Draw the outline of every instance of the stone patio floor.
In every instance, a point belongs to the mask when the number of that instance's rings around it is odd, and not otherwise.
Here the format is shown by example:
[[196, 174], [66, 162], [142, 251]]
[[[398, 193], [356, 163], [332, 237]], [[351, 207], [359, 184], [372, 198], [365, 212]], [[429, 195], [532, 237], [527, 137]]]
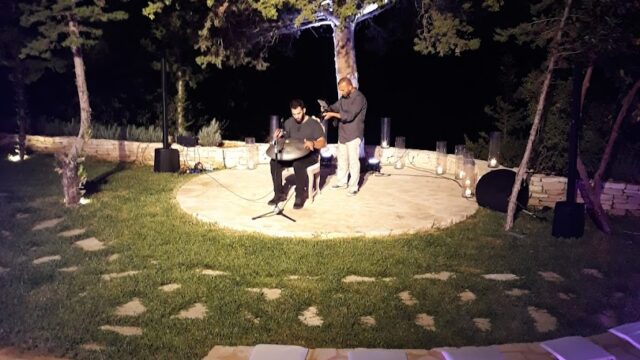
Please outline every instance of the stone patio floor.
[[[383, 236], [417, 232], [446, 227], [461, 221], [476, 212], [478, 206], [474, 199], [468, 200], [462, 197], [462, 189], [454, 179], [415, 169], [405, 168], [399, 170], [383, 167], [381, 173], [368, 172], [362, 174], [360, 192], [355, 196], [348, 196], [346, 189], [332, 189], [335, 168], [322, 168], [320, 184], [322, 191], [315, 196], [315, 201], [307, 200], [303, 209], [293, 209], [294, 195], [294, 178], [292, 168], [284, 171], [285, 185], [289, 190], [289, 199], [284, 205], [283, 213], [296, 220], [295, 222], [274, 213], [274, 207], [266, 204], [273, 194], [268, 164], [262, 164], [254, 170], [239, 170], [231, 169], [202, 174], [182, 186], [177, 193], [177, 201], [183, 210], [203, 221], [215, 223], [223, 227], [237, 230], [262, 233], [273, 236], [319, 238], [327, 238], [361, 236]], [[252, 221], [252, 218], [266, 213], [267, 216]]]

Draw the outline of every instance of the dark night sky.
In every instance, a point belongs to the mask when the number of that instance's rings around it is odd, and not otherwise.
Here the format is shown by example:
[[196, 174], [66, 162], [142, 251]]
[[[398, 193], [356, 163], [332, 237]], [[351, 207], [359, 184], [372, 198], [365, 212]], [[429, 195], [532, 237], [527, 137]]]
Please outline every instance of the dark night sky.
[[[414, 19], [411, 7], [392, 7], [356, 29], [356, 55], [361, 90], [367, 98], [369, 105], [365, 131], [366, 144], [379, 143], [380, 116], [392, 117], [392, 136], [406, 135], [408, 147], [434, 149], [436, 140], [447, 140], [451, 151], [454, 144], [463, 142], [465, 133], [475, 138], [478, 132], [492, 130], [490, 121], [482, 109], [504, 90], [498, 79], [501, 56], [507, 51], [506, 46], [493, 43], [489, 34], [483, 36], [483, 45], [480, 50], [457, 56], [420, 55], [412, 49]], [[242, 139], [246, 136], [254, 136], [259, 141], [267, 136], [269, 114], [288, 115], [288, 101], [294, 97], [302, 98], [307, 104], [308, 114], [318, 114], [317, 98], [324, 98], [332, 102], [336, 99], [335, 70], [332, 41], [329, 27], [303, 31], [298, 39], [284, 39], [269, 57], [270, 67], [265, 71], [242, 68], [209, 71], [207, 77], [191, 95], [192, 101], [202, 104], [201, 114], [228, 120], [224, 139]], [[136, 33], [143, 31], [146, 19], [135, 13], [125, 27], [121, 24], [106, 30], [105, 44], [109, 51], [99, 47], [87, 53], [86, 63], [93, 113], [105, 111], [111, 99], [117, 97], [144, 104], [144, 98], [160, 88], [159, 74], [150, 69], [148, 64], [154, 57], [142, 50]], [[76, 95], [71, 70], [62, 75], [49, 74], [29, 90], [32, 112], [65, 118], [64, 112], [77, 114]], [[0, 72], [2, 102], [0, 112], [6, 129], [11, 117], [11, 90], [6, 81], [6, 72]], [[337, 136], [336, 129], [329, 127], [329, 140], [334, 142]], [[153, 107], [154, 101], [141, 106]]]

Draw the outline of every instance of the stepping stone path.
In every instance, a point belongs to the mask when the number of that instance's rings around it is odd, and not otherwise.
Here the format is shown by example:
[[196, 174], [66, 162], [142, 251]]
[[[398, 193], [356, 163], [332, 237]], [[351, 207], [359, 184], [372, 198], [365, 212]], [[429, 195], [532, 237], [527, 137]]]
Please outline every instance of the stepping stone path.
[[386, 278], [382, 278], [381, 280], [387, 282], [391, 282], [396, 280], [396, 278], [394, 277], [384, 277]]
[[490, 319], [486, 318], [474, 318], [473, 320], [474, 324], [479, 330], [483, 332], [487, 332], [491, 330], [491, 323]]
[[281, 289], [273, 288], [274, 289], [266, 288], [247, 288], [246, 290], [251, 292], [260, 293], [264, 296], [265, 300], [270, 301], [274, 300], [280, 297], [281, 297], [281, 293], [282, 291]]
[[116, 253], [117, 254], [113, 254], [108, 257], [107, 256], [107, 261], [110, 262], [112, 262], [116, 260], [120, 257], [120, 254]]
[[53, 218], [55, 219], [51, 219], [43, 221], [35, 225], [32, 229], [32, 231], [35, 231], [54, 227], [64, 220], [64, 218]]
[[212, 276], [216, 277], [214, 276], [230, 275], [228, 274], [230, 273], [221, 271], [208, 269], [205, 269], [197, 271], [204, 275]]
[[547, 310], [541, 309], [531, 306], [528, 307], [528, 312], [534, 321], [534, 325], [537, 331], [542, 333], [552, 331], [557, 328], [557, 319], [548, 313]]
[[576, 297], [572, 294], [567, 294], [562, 292], [560, 292], [557, 294], [560, 299], [565, 300], [570, 300]]
[[288, 280], [298, 280], [305, 279], [312, 280], [320, 278], [320, 276], [304, 276], [294, 275], [290, 275], [285, 278]]
[[486, 274], [482, 275], [483, 278], [496, 281], [513, 281], [521, 279], [517, 275], [505, 273], [501, 274]]
[[86, 228], [81, 228], [83, 229], [73, 229], [65, 231], [59, 233], [58, 236], [65, 237], [73, 237], [79, 235], [84, 234], [86, 230]]
[[76, 272], [79, 268], [76, 266], [70, 266], [72, 267], [67, 267], [58, 269], [58, 271], [63, 272], [69, 273], [72, 272]]
[[249, 321], [256, 325], [260, 323], [260, 318], [255, 317], [254, 315], [248, 312], [245, 312], [244, 318], [248, 321]]
[[159, 289], [165, 292], [172, 292], [182, 287], [180, 286], [182, 285], [175, 283], [170, 284], [164, 285], [159, 287]]
[[374, 282], [375, 280], [375, 278], [369, 277], [363, 277], [355, 275], [349, 275], [342, 279], [342, 282], [346, 283], [361, 282]]
[[397, 295], [404, 304], [408, 306], [412, 306], [418, 303], [418, 302], [410, 293], [410, 291], [404, 291], [397, 294]]
[[208, 310], [204, 304], [200, 303], [196, 303], [189, 308], [181, 311], [176, 315], [170, 317], [172, 318], [187, 319], [201, 319], [205, 317]]
[[34, 260], [33, 261], [32, 263], [36, 265], [37, 265], [54, 261], [58, 261], [62, 259], [60, 255], [54, 255], [50, 256], [47, 256], [38, 258]]
[[446, 272], [432, 273], [427, 273], [413, 276], [414, 279], [435, 279], [443, 281], [446, 281], [451, 278], [455, 276], [455, 274], [450, 272]]
[[558, 283], [564, 281], [563, 277], [553, 272], [549, 271], [544, 272], [539, 270], [538, 274], [540, 274], [546, 281]]
[[144, 306], [138, 298], [134, 298], [129, 302], [120, 306], [115, 310], [114, 314], [117, 316], [138, 316], [143, 313], [148, 309]]
[[513, 288], [513, 289], [505, 291], [505, 294], [512, 296], [517, 297], [529, 294], [531, 292], [528, 290], [521, 289], [515, 288]]
[[302, 312], [302, 314], [298, 316], [298, 319], [303, 323], [308, 326], [322, 326], [324, 322], [324, 321], [322, 317], [318, 316], [318, 311], [316, 307], [312, 306]]
[[134, 275], [140, 272], [141, 271], [126, 271], [128, 272], [104, 274], [100, 276], [102, 277], [101, 278], [106, 281], [109, 281], [113, 279], [130, 276]]
[[376, 319], [371, 316], [363, 316], [359, 318], [359, 322], [362, 326], [367, 327], [372, 327], [376, 326]]
[[596, 269], [586, 268], [584, 269], [582, 269], [582, 273], [586, 275], [589, 275], [595, 277], [599, 279], [603, 279], [604, 277], [601, 272]]
[[81, 345], [80, 347], [85, 350], [92, 351], [99, 351], [106, 350], [106, 346], [104, 345], [93, 342], [89, 343], [86, 343]]
[[74, 246], [79, 247], [83, 250], [85, 251], [92, 252], [102, 250], [106, 248], [106, 247], [103, 242], [100, 241], [94, 237], [93, 237], [78, 241], [74, 243]]
[[122, 326], [102, 325], [104, 326], [100, 326], [100, 329], [104, 331], [109, 331], [117, 333], [124, 336], [138, 336], [142, 335], [143, 331], [141, 328], [137, 327], [126, 326]]
[[434, 331], [436, 330], [434, 318], [433, 316], [430, 316], [424, 313], [419, 313], [421, 314], [417, 314], [415, 320], [415, 324], [429, 331]]
[[466, 302], [470, 302], [476, 300], [476, 295], [472, 292], [468, 290], [466, 290], [463, 292], [458, 294], [458, 295], [460, 298], [461, 302], [466, 303]]

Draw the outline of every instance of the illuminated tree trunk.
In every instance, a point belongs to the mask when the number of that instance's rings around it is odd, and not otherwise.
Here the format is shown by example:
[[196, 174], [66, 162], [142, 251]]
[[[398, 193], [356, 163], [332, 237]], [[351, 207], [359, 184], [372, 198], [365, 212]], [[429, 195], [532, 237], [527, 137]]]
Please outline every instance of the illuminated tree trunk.
[[11, 78], [13, 83], [15, 94], [16, 115], [16, 119], [18, 127], [18, 149], [20, 160], [24, 160], [26, 152], [26, 130], [28, 118], [27, 115], [26, 92], [24, 78], [22, 75], [23, 68], [19, 65], [14, 68], [14, 72]]
[[[82, 52], [80, 47], [72, 47], [71, 49], [73, 56], [75, 76], [80, 108], [80, 127], [78, 135], [67, 154], [57, 154], [58, 166], [58, 171], [61, 172], [65, 206], [74, 207], [78, 205], [81, 197], [80, 186], [83, 185], [84, 177], [81, 173], [81, 165], [83, 148], [84, 144], [90, 137], [91, 110], [89, 101], [89, 97], [85, 74], [85, 67], [83, 59]], [[71, 19], [68, 23], [68, 29], [72, 38], [80, 39], [77, 21]]]
[[355, 87], [358, 87], [358, 74], [356, 64], [354, 34], [355, 24], [351, 22], [348, 22], [340, 26], [334, 26], [334, 55], [336, 70], [336, 82], [343, 77], [349, 77], [352, 81]]
[[[539, 129], [547, 95], [556, 61], [558, 57], [558, 52], [554, 49], [549, 61], [548, 66], [546, 71], [534, 119], [525, 151], [517, 172], [509, 200], [508, 207], [507, 216], [504, 227], [505, 230], [510, 230], [513, 225], [516, 208], [517, 197], [521, 187], [521, 184], [528, 167], [528, 163], [531, 155], [534, 142]], [[562, 19], [555, 39], [556, 45], [561, 41], [564, 25], [568, 16], [572, 0], [567, 0]]]
[[186, 121], [185, 117], [186, 97], [186, 80], [181, 70], [177, 70], [177, 94], [175, 99], [176, 109], [176, 128], [177, 134], [175, 135], [180, 135], [186, 133]]

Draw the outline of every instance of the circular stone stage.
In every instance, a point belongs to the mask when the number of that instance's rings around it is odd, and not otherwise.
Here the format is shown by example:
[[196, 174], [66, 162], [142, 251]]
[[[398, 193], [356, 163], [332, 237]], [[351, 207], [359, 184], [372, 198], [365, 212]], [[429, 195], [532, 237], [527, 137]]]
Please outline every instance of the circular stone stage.
[[[474, 213], [479, 208], [474, 198], [468, 200], [462, 197], [462, 188], [450, 177], [441, 177], [425, 171], [407, 168], [399, 170], [383, 167], [381, 174], [369, 172], [361, 176], [361, 186], [358, 195], [349, 196], [346, 189], [334, 189], [330, 187], [334, 178], [335, 168], [322, 168], [320, 183], [322, 192], [317, 194], [314, 202], [307, 200], [303, 209], [292, 209], [295, 198], [293, 169], [284, 170], [285, 186], [290, 189], [289, 199], [284, 205], [283, 213], [297, 221], [291, 221], [283, 216], [274, 214], [274, 207], [266, 204], [273, 194], [268, 164], [261, 164], [254, 170], [241, 170], [227, 169], [199, 175], [182, 186], [177, 193], [177, 201], [182, 209], [203, 221], [214, 223], [222, 227], [236, 230], [255, 232], [276, 236], [319, 238], [396, 235], [446, 227], [463, 220]], [[266, 216], [253, 220], [252, 218], [266, 213]]]

